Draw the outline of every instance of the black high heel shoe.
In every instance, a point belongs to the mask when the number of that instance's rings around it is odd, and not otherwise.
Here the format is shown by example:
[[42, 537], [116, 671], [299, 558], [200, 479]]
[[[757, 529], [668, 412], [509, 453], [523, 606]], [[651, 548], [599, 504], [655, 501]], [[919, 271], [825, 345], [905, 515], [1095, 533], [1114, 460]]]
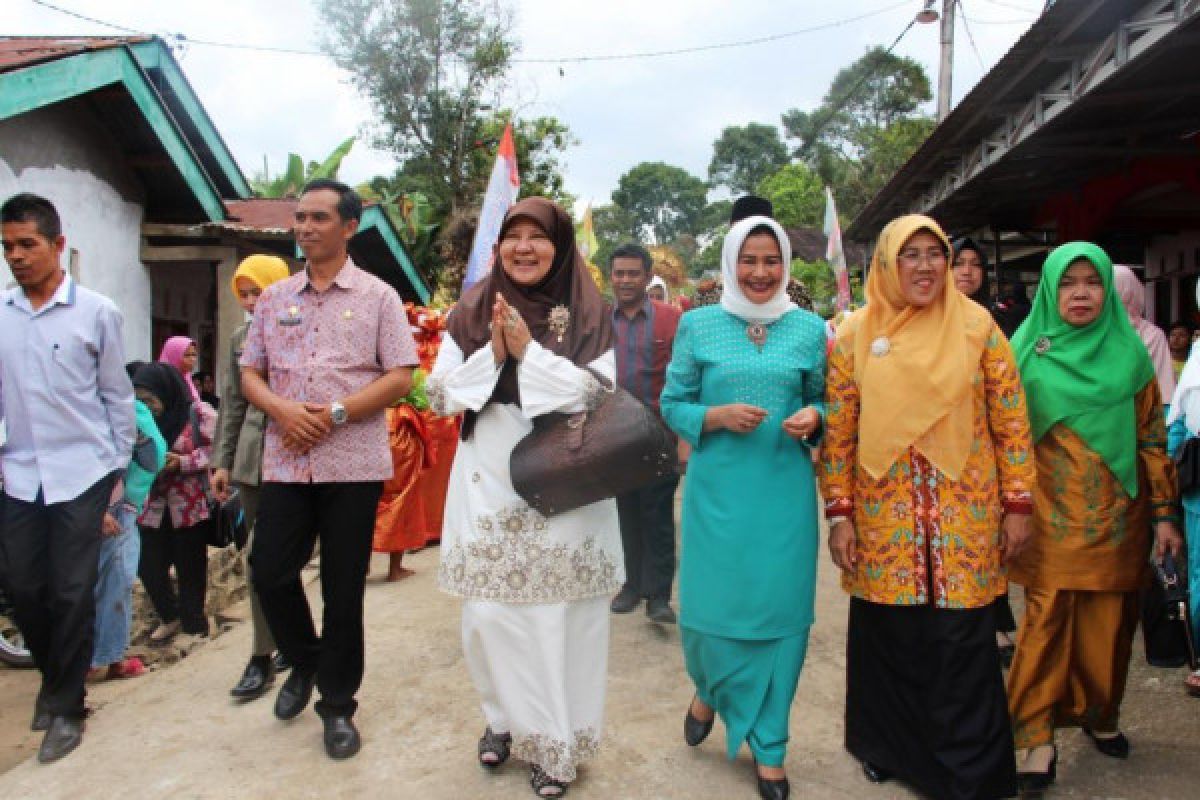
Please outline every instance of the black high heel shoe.
[[1113, 737], [1099, 738], [1089, 728], [1083, 728], [1083, 732], [1087, 735], [1099, 752], [1109, 757], [1121, 759], [1128, 758], [1131, 747], [1129, 740], [1124, 734], [1119, 732]]
[[762, 776], [758, 771], [759, 766], [756, 759], [754, 761], [758, 791], [762, 800], [788, 800], [790, 793], [790, 784], [786, 776], [780, 779], [769, 779]]
[[1021, 792], [1040, 792], [1050, 787], [1056, 781], [1057, 747], [1053, 746], [1053, 754], [1046, 772], [1018, 772], [1018, 785]]
[[693, 715], [691, 709], [697, 697], [694, 696], [685, 715], [684, 726], [684, 738], [688, 746], [695, 747], [701, 744], [708, 736], [712, 730], [715, 719], [715, 709], [712, 717], [707, 720], [701, 720]]

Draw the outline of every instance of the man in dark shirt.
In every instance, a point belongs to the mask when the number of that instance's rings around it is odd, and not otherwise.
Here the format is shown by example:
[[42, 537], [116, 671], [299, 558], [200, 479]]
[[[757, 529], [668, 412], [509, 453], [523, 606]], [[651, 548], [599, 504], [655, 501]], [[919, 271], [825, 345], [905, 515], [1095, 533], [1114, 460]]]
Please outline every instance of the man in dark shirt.
[[[652, 278], [652, 257], [643, 247], [628, 243], [616, 249], [609, 260], [615, 306], [613, 316], [618, 383], [657, 413], [680, 312], [671, 306], [652, 300], [646, 293]], [[647, 617], [658, 623], [675, 624], [676, 617], [669, 603], [675, 567], [674, 495], [679, 479], [674, 475], [658, 483], [617, 497], [626, 571], [626, 583], [611, 603], [613, 613], [628, 613], [635, 609], [642, 598], [647, 598]]]

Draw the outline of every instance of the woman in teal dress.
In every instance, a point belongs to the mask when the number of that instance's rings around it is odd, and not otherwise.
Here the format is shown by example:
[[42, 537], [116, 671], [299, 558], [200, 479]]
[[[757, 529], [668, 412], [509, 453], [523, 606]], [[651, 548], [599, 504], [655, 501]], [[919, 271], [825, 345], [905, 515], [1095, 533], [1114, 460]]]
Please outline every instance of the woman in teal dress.
[[697, 693], [685, 718], [686, 743], [697, 746], [711, 729], [715, 711], [725, 725], [728, 756], [734, 758], [743, 741], [749, 745], [757, 766], [759, 793], [765, 798], [787, 798], [789, 789], [784, 771], [789, 711], [804, 660], [813, 613], [818, 520], [811, 450], [819, 440], [824, 412], [825, 326], [818, 316], [792, 305], [785, 290], [791, 251], [785, 231], [770, 217], [752, 216], [734, 224], [724, 242], [722, 256], [723, 288], [721, 302], [684, 314], [676, 337], [661, 402], [665, 422], [693, 447], [684, 489], [680, 573], [680, 622], [685, 661]]

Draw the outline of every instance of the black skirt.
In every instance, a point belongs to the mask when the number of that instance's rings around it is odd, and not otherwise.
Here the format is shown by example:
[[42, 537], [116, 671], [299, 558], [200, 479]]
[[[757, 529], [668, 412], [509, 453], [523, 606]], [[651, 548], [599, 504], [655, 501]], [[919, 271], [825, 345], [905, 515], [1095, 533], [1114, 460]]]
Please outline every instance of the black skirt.
[[1016, 795], [1016, 768], [1010, 718], [995, 637], [994, 607], [965, 610], [942, 610], [924, 606], [886, 606], [852, 598], [850, 603], [847, 651], [846, 748], [861, 761], [868, 761], [929, 797], [939, 800], [992, 800]]

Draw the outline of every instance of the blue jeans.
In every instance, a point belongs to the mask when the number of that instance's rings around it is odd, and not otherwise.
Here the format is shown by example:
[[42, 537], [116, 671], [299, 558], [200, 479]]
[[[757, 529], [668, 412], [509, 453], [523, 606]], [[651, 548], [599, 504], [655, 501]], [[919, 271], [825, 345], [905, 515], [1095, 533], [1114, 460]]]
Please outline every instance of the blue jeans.
[[116, 516], [122, 531], [115, 536], [104, 538], [100, 550], [97, 581], [95, 589], [95, 640], [92, 661], [92, 668], [105, 666], [122, 661], [129, 643], [132, 624], [132, 586], [137, 574], [141, 543], [136, 523], [137, 512], [123, 505]]

